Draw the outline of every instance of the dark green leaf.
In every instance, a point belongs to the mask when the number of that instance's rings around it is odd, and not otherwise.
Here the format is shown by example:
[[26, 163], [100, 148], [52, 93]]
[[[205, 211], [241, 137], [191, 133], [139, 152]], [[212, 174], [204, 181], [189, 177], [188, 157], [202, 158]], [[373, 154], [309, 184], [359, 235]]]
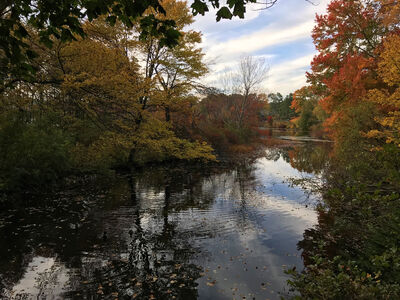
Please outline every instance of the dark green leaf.
[[229, 9], [229, 8], [225, 6], [221, 8], [220, 8], [217, 13], [217, 21], [220, 21], [222, 19], [230, 19], [232, 18], [232, 14]]

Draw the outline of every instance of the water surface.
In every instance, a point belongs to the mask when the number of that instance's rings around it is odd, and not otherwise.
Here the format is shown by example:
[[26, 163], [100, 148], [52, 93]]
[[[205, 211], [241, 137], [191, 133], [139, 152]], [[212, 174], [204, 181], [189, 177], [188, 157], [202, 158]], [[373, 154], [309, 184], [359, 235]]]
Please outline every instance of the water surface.
[[6, 299], [215, 299], [277, 299], [289, 296], [285, 269], [295, 267], [300, 271], [303, 267], [301, 254], [296, 247], [306, 229], [311, 227], [318, 221], [312, 205], [318, 197], [290, 183], [289, 178], [313, 178], [325, 167], [327, 150], [325, 145], [304, 142], [293, 147], [266, 149], [261, 158], [251, 161], [238, 161], [235, 166], [202, 167], [152, 167], [132, 175], [120, 175], [108, 180], [92, 179], [69, 183], [60, 191], [15, 202], [13, 207], [4, 208], [0, 215], [0, 289], [2, 297]]

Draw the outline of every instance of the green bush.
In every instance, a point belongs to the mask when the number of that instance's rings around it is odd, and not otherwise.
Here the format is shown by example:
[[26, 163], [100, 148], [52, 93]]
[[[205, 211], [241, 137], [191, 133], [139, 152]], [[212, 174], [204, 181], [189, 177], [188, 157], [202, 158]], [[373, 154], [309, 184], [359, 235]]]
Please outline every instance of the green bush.
[[21, 114], [12, 114], [14, 115], [3, 116], [0, 121], [0, 189], [10, 191], [23, 190], [34, 187], [39, 187], [50, 184], [54, 182], [70, 170], [69, 156], [68, 154], [71, 143], [69, 138], [64, 134], [62, 130], [53, 124], [51, 117], [45, 120], [26, 122]]
[[316, 227], [305, 232], [303, 241], [299, 242], [299, 247], [303, 249], [306, 267], [302, 274], [292, 270], [287, 271], [293, 277], [288, 283], [301, 294], [295, 298], [302, 299], [400, 299], [400, 195], [394, 192], [388, 192], [384, 186], [377, 186], [374, 192], [368, 190], [368, 185], [338, 190], [331, 190], [325, 198], [324, 205], [320, 207], [319, 223]]

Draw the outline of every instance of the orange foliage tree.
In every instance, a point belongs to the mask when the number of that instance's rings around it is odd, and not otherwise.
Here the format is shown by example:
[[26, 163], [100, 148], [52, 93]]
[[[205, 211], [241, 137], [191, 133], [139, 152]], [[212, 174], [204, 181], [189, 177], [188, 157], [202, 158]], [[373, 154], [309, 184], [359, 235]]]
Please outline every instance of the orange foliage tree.
[[[312, 87], [314, 94], [320, 97], [319, 103], [328, 114], [325, 125], [336, 140], [343, 136], [343, 130], [355, 129], [354, 125], [355, 119], [359, 117], [357, 131], [373, 129], [374, 125], [370, 121], [378, 111], [385, 109], [380, 105], [371, 106], [371, 102], [367, 100], [369, 91], [386, 88], [387, 83], [377, 71], [379, 58], [383, 48], [382, 41], [390, 34], [398, 35], [398, 16], [392, 14], [392, 9], [398, 9], [398, 1], [380, 0], [371, 1], [353, 0], [333, 0], [328, 7], [326, 15], [316, 15], [316, 24], [312, 34], [315, 46], [319, 52], [314, 58], [311, 64], [311, 72], [307, 73], [308, 80]], [[376, 100], [374, 104], [380, 104]]]
[[[197, 107], [199, 114], [196, 123], [196, 127], [200, 135], [206, 139], [210, 143], [219, 150], [225, 150], [229, 145], [249, 143], [253, 137], [257, 134], [257, 127], [260, 125], [262, 117], [261, 112], [267, 103], [265, 94], [248, 94], [246, 102], [246, 109], [244, 109], [242, 114], [238, 115], [237, 111], [244, 101], [244, 96], [239, 94], [226, 95], [224, 94], [212, 94], [201, 100]], [[237, 127], [240, 118], [241, 126]]]

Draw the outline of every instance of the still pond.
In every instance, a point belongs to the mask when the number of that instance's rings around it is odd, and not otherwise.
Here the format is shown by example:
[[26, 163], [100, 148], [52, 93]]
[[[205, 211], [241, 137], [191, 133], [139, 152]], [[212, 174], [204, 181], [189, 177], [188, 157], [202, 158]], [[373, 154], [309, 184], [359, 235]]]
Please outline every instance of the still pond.
[[277, 299], [293, 295], [286, 283], [289, 277], [284, 270], [295, 267], [298, 271], [303, 268], [302, 252], [297, 245], [302, 239], [304, 231], [318, 223], [315, 208], [320, 196], [293, 184], [293, 179], [318, 179], [326, 166], [329, 147], [326, 143], [299, 141], [287, 147], [266, 148], [257, 159], [238, 161], [234, 164], [208, 167], [151, 167], [132, 175], [121, 175], [100, 179], [70, 180], [62, 189], [43, 195], [39, 193], [15, 201], [13, 206], [2, 208], [0, 215], [0, 299]]

